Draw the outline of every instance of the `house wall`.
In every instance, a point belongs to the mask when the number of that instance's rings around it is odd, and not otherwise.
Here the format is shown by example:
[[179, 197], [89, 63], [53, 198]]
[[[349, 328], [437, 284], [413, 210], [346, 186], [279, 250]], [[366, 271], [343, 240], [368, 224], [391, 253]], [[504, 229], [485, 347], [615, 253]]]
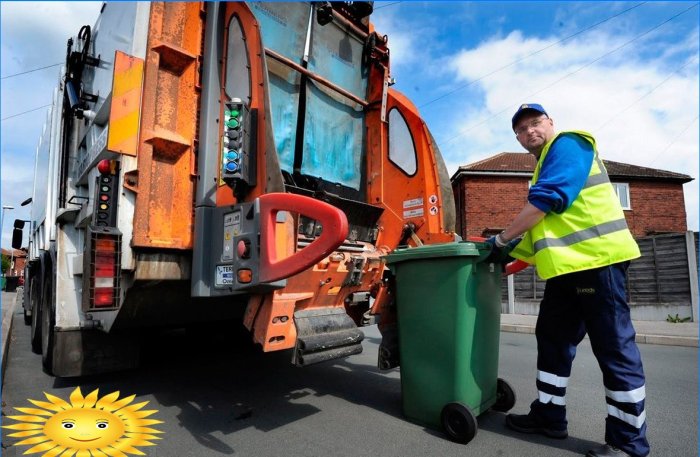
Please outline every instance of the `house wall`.
[[[683, 232], [687, 230], [687, 221], [685, 208], [683, 188], [681, 184], [676, 183], [641, 181], [630, 181], [629, 186], [631, 210], [624, 211], [630, 229], [635, 238], [644, 236], [656, 232]], [[616, 178], [615, 182], [626, 182]]]
[[502, 230], [507, 226], [523, 207], [527, 201], [528, 184], [529, 180], [522, 177], [471, 177], [462, 181], [457, 188], [463, 193], [460, 197], [456, 198], [456, 202], [462, 202], [463, 206], [456, 208], [462, 223], [461, 237], [483, 236], [485, 230]]
[[[528, 183], [530, 179], [523, 177], [509, 177], [472, 175], [462, 179], [453, 186], [458, 217], [457, 231], [464, 238], [484, 235], [484, 231], [499, 231], [505, 228], [519, 212], [527, 201]], [[631, 210], [626, 210], [625, 215], [630, 229], [635, 238], [658, 232], [685, 232], [687, 227], [683, 188], [682, 184], [676, 183], [645, 181], [633, 181], [613, 178], [613, 182], [625, 182], [629, 184]]]

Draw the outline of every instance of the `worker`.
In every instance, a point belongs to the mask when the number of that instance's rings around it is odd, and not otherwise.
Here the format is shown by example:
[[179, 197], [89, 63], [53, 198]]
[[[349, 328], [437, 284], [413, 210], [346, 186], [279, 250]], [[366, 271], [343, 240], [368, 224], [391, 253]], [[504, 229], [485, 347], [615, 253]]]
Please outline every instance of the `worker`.
[[[605, 428], [605, 444], [587, 452], [587, 457], [632, 456], [648, 456], [650, 448], [646, 438], [645, 377], [626, 298], [626, 272], [630, 260], [640, 257], [640, 251], [628, 228], [617, 196], [597, 151], [595, 139], [588, 133], [581, 131], [555, 132], [553, 120], [540, 104], [522, 104], [512, 118], [512, 127], [519, 143], [537, 159], [526, 205], [505, 230], [488, 240], [501, 258], [514, 257], [535, 265], [539, 276], [547, 281], [536, 325], [538, 353], [536, 385], [539, 397], [532, 403], [528, 415], [508, 414], [505, 425], [517, 432], [542, 434], [554, 438], [568, 437], [565, 394], [577, 346], [588, 332], [593, 352], [602, 371], [608, 413]], [[508, 243], [522, 235], [522, 240], [512, 248]]]

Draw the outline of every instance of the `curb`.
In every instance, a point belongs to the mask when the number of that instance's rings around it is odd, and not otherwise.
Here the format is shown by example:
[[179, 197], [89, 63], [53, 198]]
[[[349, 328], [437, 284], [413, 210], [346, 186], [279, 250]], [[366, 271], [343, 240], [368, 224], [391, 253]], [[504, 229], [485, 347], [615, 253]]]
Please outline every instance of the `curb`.
[[17, 293], [8, 305], [2, 304], [10, 308], [8, 309], [2, 309], [2, 331], [2, 351], [1, 355], [2, 359], [1, 365], [0, 382], [4, 385], [4, 376], [7, 363], [7, 359], [8, 351], [12, 329], [12, 325], [17, 299]]
[[[663, 335], [643, 334], [637, 333], [635, 340], [638, 343], [647, 344], [665, 345], [687, 347], [699, 347], [699, 340], [695, 337], [687, 337]], [[535, 334], [535, 327], [528, 325], [506, 324], [501, 324], [501, 331], [504, 332], [516, 333]]]

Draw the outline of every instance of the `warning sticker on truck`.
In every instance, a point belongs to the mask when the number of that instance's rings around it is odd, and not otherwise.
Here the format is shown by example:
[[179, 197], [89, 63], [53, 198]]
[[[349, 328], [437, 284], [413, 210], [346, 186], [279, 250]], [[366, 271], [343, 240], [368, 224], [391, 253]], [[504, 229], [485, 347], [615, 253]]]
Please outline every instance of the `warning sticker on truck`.
[[423, 198], [416, 198], [414, 199], [404, 200], [403, 203], [403, 208], [405, 209], [413, 207], [422, 206], [423, 206]]
[[216, 276], [215, 285], [220, 286], [233, 285], [233, 265], [216, 265]]
[[419, 209], [405, 210], [403, 212], [403, 218], [405, 219], [413, 217], [419, 217], [424, 215], [424, 209], [422, 208], [417, 208]]

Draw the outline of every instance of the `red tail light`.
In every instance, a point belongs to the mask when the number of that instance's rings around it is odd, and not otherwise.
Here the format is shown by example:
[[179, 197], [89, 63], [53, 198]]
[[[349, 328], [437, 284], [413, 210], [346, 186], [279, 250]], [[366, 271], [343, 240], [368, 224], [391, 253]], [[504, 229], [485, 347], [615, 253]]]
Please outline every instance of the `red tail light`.
[[90, 275], [84, 278], [88, 287], [88, 292], [83, 301], [85, 310], [100, 308], [114, 308], [119, 306], [119, 283], [121, 269], [120, 265], [121, 253], [121, 234], [114, 228], [92, 226], [90, 230], [90, 239], [86, 255], [86, 262], [84, 268], [84, 275]]

